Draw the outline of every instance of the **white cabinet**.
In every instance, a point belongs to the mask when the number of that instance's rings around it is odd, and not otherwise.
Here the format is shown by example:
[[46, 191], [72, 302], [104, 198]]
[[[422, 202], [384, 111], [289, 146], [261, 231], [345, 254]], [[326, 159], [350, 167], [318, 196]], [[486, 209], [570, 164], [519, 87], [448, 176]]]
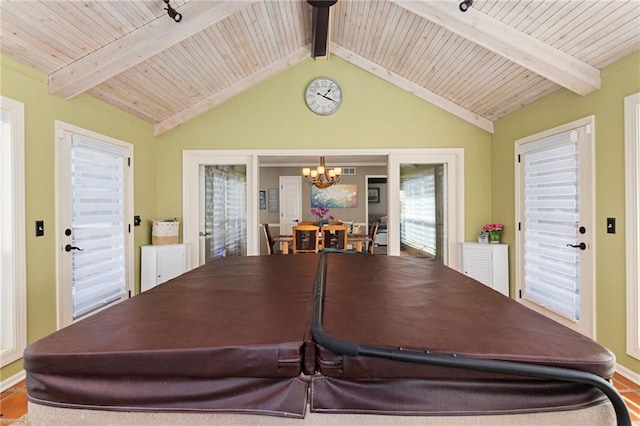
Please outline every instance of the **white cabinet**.
[[471, 242], [459, 243], [460, 253], [460, 272], [465, 274], [509, 297], [508, 245], [506, 244], [491, 244]]
[[141, 291], [146, 291], [160, 284], [185, 272], [188, 264], [187, 252], [185, 244], [172, 244], [168, 245], [146, 245], [141, 247]]

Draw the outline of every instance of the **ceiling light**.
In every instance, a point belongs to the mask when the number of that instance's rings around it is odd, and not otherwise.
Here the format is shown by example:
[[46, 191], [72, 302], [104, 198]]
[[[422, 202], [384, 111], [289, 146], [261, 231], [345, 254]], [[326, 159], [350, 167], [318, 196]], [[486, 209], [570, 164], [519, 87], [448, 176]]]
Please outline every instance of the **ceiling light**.
[[473, 5], [474, 1], [475, 0], [464, 0], [459, 6], [460, 11], [465, 12]]
[[320, 156], [320, 164], [314, 171], [309, 168], [303, 168], [302, 174], [309, 185], [313, 185], [318, 188], [323, 189], [335, 184], [340, 181], [340, 176], [342, 172], [341, 168], [335, 168], [328, 170], [325, 165], [325, 156]]
[[182, 20], [182, 14], [181, 14], [174, 9], [173, 9], [169, 3], [170, 0], [163, 0], [167, 6], [165, 9], [167, 13], [174, 21], [178, 23]]

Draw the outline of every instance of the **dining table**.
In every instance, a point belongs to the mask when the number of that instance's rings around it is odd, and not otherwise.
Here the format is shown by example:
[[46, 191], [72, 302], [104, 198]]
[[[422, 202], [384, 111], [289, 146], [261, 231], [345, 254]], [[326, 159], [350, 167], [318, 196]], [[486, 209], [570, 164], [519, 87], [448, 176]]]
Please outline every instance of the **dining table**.
[[[347, 244], [355, 245], [356, 252], [362, 252], [363, 248], [362, 244], [372, 240], [367, 234], [348, 234], [347, 239]], [[280, 235], [273, 237], [274, 243], [282, 243], [282, 250], [283, 254], [289, 254], [289, 245], [293, 243], [293, 235], [288, 235]], [[320, 243], [322, 240], [322, 235], [319, 235]]]

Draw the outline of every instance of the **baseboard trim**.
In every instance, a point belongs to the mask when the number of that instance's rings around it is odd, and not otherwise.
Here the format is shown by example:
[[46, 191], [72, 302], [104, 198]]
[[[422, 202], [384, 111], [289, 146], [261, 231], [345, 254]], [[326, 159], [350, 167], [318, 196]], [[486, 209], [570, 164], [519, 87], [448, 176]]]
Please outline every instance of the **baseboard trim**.
[[3, 392], [18, 383], [26, 378], [26, 372], [22, 370], [12, 376], [0, 381], [0, 392]]
[[635, 383], [640, 385], [640, 374], [633, 371], [619, 364], [616, 364], [616, 372], [627, 379], [632, 381]]

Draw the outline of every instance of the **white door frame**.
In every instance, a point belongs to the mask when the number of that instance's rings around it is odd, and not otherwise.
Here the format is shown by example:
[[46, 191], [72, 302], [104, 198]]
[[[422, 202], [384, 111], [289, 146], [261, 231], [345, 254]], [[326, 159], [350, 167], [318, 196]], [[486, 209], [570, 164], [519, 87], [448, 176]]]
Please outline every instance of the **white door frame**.
[[400, 235], [399, 231], [400, 217], [400, 164], [446, 164], [447, 184], [447, 238], [446, 252], [442, 259], [444, 264], [458, 270], [460, 268], [458, 256], [458, 242], [463, 242], [464, 234], [465, 205], [464, 200], [464, 148], [454, 148], [450, 149], [433, 149], [399, 150], [390, 153], [388, 171], [388, 255], [400, 255]]
[[[369, 179], [372, 178], [387, 178], [387, 175], [381, 175], [375, 174], [377, 175], [365, 175], [365, 189], [364, 193], [366, 194], [366, 199], [365, 197], [366, 202], [365, 207], [365, 218], [366, 230], [365, 234], [369, 232], [369, 205], [368, 201]], [[387, 212], [389, 207], [388, 204], [388, 197], [384, 197], [387, 201]]]
[[[588, 268], [590, 284], [584, 287], [580, 281], [580, 323], [576, 323], [540, 306], [530, 303], [525, 303], [524, 299], [519, 296], [524, 289], [524, 265], [521, 258], [524, 250], [524, 235], [521, 231], [516, 231], [515, 280], [516, 300], [541, 313], [591, 338], [596, 339], [595, 280], [596, 276], [595, 265], [595, 254], [596, 250], [595, 241], [595, 160], [594, 156], [595, 136], [595, 116], [589, 116], [527, 137], [516, 141], [515, 160], [517, 165], [519, 148], [523, 144], [529, 143], [586, 126], [589, 139], [587, 143], [586, 152], [580, 153], [579, 164], [582, 173], [586, 173], [586, 178], [580, 185], [585, 185], [587, 212], [581, 212], [580, 224], [586, 227], [587, 233], [581, 237], [581, 242], [587, 243], [587, 249], [581, 252], [581, 266]], [[520, 167], [516, 167], [515, 178], [515, 223], [517, 224], [522, 221], [523, 212], [522, 199], [523, 195], [520, 186], [522, 177]]]
[[[71, 196], [68, 184], [71, 180], [69, 147], [63, 141], [65, 132], [77, 134], [128, 149], [130, 153], [130, 166], [126, 172], [127, 176], [125, 184], [126, 195], [125, 218], [129, 221], [133, 220], [134, 189], [133, 178], [133, 145], [129, 143], [60, 121], [55, 120], [55, 141], [56, 153], [55, 170], [56, 182], [55, 213], [57, 228], [55, 233], [56, 237], [56, 286], [57, 328], [59, 329], [72, 323], [71, 278], [71, 266], [64, 261], [70, 255], [64, 251], [64, 246], [70, 241], [70, 237], [64, 235], [64, 230], [69, 226], [68, 213], [71, 203]], [[134, 243], [133, 224], [129, 222], [130, 231], [125, 236], [126, 289], [131, 295], [134, 290], [134, 257]], [[109, 307], [110, 304], [89, 314], [91, 315]]]
[[198, 266], [198, 204], [199, 200], [198, 177], [199, 166], [203, 164], [247, 164], [247, 255], [260, 255], [259, 220], [259, 205], [258, 201], [259, 187], [259, 158], [271, 156], [359, 156], [374, 155], [387, 156], [388, 160], [388, 204], [389, 220], [388, 224], [389, 246], [388, 255], [400, 255], [399, 216], [399, 167], [401, 163], [446, 163], [448, 176], [449, 226], [446, 264], [454, 268], [458, 267], [457, 243], [464, 238], [464, 148], [425, 148], [423, 149], [333, 149], [311, 150], [183, 150], [183, 241], [187, 246], [192, 269]]
[[199, 248], [200, 244], [199, 227], [200, 180], [199, 176], [200, 166], [205, 165], [245, 165], [247, 176], [247, 255], [260, 255], [259, 227], [257, 226], [259, 218], [258, 189], [258, 177], [259, 173], [257, 157], [252, 151], [240, 150], [184, 150], [182, 169], [183, 209], [182, 221], [183, 225], [183, 242], [186, 246], [189, 261], [188, 270], [198, 267], [200, 263]]

